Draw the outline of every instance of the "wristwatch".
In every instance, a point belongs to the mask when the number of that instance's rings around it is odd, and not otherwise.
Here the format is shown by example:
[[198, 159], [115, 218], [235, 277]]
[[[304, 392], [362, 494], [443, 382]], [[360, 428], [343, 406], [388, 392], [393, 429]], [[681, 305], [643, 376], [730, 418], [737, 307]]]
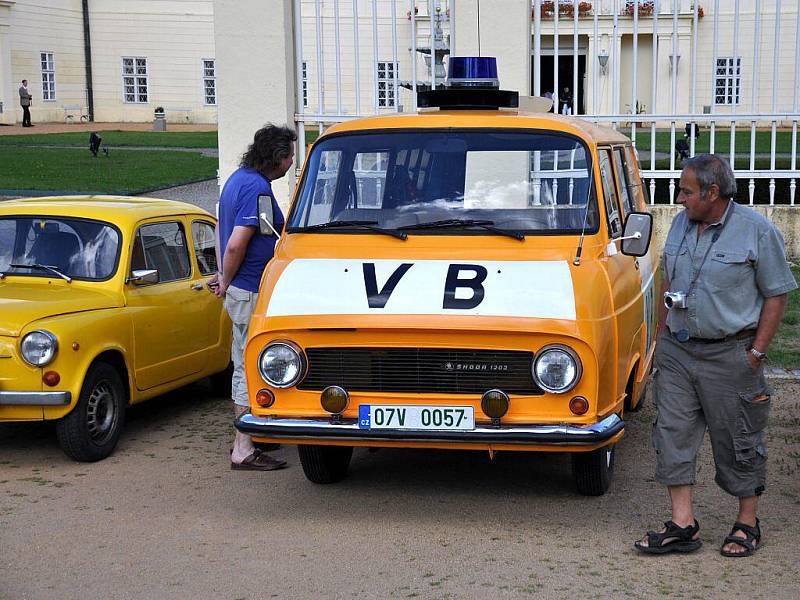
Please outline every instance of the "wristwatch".
[[767, 359], [767, 354], [759, 351], [753, 347], [750, 347], [749, 350], [750, 354], [760, 361], [763, 361]]

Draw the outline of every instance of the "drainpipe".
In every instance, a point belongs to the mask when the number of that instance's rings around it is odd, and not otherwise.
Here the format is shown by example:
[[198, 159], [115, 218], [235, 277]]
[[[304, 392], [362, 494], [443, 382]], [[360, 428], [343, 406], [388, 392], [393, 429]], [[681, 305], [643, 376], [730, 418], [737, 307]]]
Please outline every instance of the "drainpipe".
[[90, 31], [89, 12], [88, 0], [82, 0], [83, 17], [84, 37], [85, 65], [86, 89], [87, 94], [88, 118], [90, 122], [94, 122], [93, 86], [92, 81], [92, 68], [91, 45]]

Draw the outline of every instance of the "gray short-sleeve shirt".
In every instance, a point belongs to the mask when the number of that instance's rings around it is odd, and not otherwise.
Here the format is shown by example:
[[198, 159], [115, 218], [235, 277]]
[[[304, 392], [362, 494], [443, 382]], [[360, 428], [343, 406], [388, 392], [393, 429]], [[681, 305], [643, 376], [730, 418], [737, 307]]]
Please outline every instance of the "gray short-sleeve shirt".
[[780, 295], [798, 287], [787, 263], [783, 238], [775, 225], [754, 210], [731, 201], [721, 221], [708, 227], [698, 239], [696, 222], [689, 221], [685, 210], [678, 214], [673, 221], [665, 243], [662, 266], [666, 277], [670, 279], [670, 290], [687, 292], [687, 308], [668, 310], [667, 325], [671, 332], [687, 330], [693, 338], [719, 339], [757, 326], [765, 298]]

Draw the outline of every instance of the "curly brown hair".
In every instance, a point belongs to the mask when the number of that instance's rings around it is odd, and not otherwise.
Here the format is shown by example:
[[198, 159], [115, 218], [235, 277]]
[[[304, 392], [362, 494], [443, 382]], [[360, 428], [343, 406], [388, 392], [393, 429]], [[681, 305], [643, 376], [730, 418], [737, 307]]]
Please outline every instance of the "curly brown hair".
[[297, 140], [297, 135], [294, 130], [286, 126], [279, 126], [269, 123], [255, 133], [253, 141], [243, 155], [239, 166], [251, 168], [261, 172], [273, 170], [285, 159], [290, 155], [293, 143]]

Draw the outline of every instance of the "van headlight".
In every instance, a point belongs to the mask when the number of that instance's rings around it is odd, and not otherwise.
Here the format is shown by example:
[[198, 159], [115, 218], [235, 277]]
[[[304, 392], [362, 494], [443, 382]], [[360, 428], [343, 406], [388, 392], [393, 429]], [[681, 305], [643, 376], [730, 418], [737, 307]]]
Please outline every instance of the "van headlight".
[[547, 392], [556, 393], [564, 393], [574, 388], [581, 376], [582, 368], [580, 361], [576, 353], [568, 347], [555, 345], [543, 348], [535, 357], [532, 367], [532, 374], [536, 383]]
[[37, 330], [29, 333], [23, 337], [20, 348], [22, 358], [29, 364], [36, 367], [43, 367], [50, 363], [54, 359], [58, 349], [58, 344], [56, 336], [47, 330]]
[[299, 348], [288, 342], [275, 342], [270, 344], [262, 351], [258, 361], [259, 372], [264, 380], [275, 388], [286, 388], [295, 385], [303, 375], [305, 368], [304, 358]]

